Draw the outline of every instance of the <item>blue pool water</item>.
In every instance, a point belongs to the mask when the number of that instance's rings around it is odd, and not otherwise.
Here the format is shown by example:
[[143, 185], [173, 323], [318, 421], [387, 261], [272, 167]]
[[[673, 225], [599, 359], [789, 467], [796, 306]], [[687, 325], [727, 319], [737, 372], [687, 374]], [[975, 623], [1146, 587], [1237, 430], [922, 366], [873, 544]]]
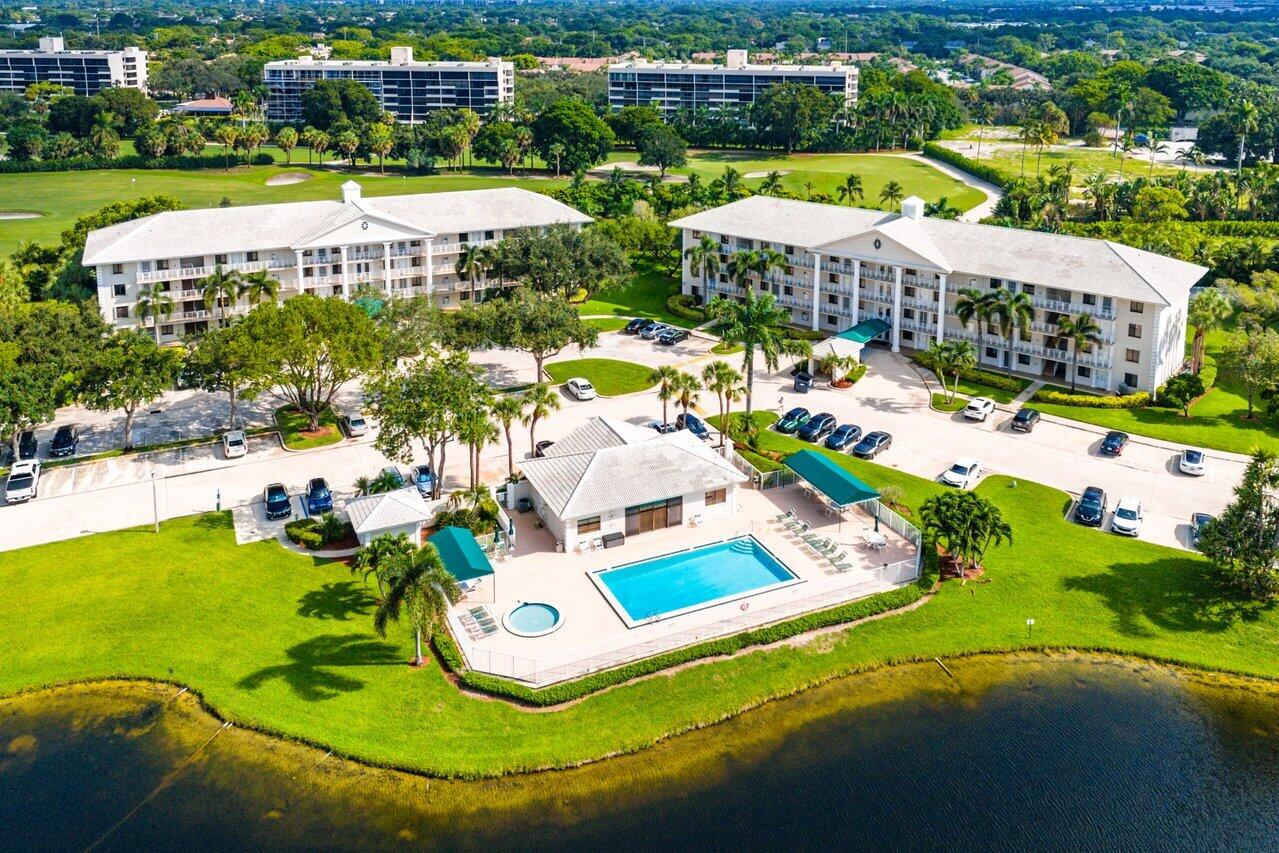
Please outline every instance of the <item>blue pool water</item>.
[[596, 576], [633, 622], [665, 616], [791, 581], [797, 578], [753, 537], [747, 536], [599, 572]]
[[547, 633], [558, 625], [561, 615], [556, 607], [543, 603], [524, 603], [511, 610], [507, 617], [507, 621], [510, 627], [524, 634], [535, 635]]

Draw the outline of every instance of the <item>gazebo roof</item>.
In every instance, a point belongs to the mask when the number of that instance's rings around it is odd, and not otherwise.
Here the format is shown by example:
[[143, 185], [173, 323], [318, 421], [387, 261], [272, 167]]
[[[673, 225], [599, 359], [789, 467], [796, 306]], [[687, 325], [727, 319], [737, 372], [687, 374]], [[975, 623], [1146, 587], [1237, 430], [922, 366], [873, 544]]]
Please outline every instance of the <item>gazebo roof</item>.
[[823, 493], [837, 505], [843, 507], [878, 499], [880, 493], [838, 465], [828, 457], [813, 450], [804, 449], [791, 455], [785, 460], [786, 466]]
[[470, 530], [456, 526], [449, 526], [443, 528], [430, 536], [427, 540], [436, 547], [446, 570], [450, 572], [458, 581], [462, 582], [495, 574], [487, 557]]
[[853, 341], [860, 344], [864, 344], [879, 335], [887, 331], [891, 328], [890, 324], [881, 318], [872, 318], [860, 322], [835, 336], [842, 339]]

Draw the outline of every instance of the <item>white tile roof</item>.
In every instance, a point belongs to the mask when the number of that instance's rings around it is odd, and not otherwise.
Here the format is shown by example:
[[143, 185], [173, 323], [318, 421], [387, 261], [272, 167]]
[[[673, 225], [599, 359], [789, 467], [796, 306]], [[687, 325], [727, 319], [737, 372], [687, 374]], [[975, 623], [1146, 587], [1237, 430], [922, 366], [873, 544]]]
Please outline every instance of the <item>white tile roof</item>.
[[[1188, 297], [1190, 288], [1207, 272], [1207, 268], [1113, 242], [1082, 237], [926, 217], [914, 220], [892, 213], [757, 195], [675, 220], [673, 226], [812, 249], [877, 230], [933, 260], [942, 269], [1166, 305], [1182, 304]], [[951, 287], [967, 286], [952, 279]]]
[[586, 224], [592, 218], [546, 195], [514, 187], [364, 198], [348, 202], [331, 200], [163, 212], [89, 232], [83, 262], [87, 266], [143, 260], [291, 248], [317, 239], [332, 230], [363, 215], [381, 218], [417, 229], [424, 234], [451, 234], [567, 223]]
[[[557, 516], [565, 520], [588, 517], [609, 511], [745, 482], [748, 478], [687, 430], [664, 435], [625, 423], [596, 418], [556, 443], [545, 458], [527, 460], [520, 466], [533, 487]], [[568, 449], [552, 454], [563, 445]]]
[[381, 494], [361, 496], [350, 499], [344, 506], [350, 521], [357, 534], [378, 532], [430, 521], [433, 515], [415, 486]]

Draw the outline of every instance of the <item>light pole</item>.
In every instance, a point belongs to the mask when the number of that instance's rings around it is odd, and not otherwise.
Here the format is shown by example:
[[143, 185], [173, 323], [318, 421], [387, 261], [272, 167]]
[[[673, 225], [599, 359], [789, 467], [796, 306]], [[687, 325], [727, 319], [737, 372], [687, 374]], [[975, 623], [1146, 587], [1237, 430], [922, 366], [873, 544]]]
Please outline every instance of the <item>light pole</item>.
[[156, 477], [156, 472], [152, 471], [151, 475], [153, 503], [154, 532], [159, 533], [158, 499]]

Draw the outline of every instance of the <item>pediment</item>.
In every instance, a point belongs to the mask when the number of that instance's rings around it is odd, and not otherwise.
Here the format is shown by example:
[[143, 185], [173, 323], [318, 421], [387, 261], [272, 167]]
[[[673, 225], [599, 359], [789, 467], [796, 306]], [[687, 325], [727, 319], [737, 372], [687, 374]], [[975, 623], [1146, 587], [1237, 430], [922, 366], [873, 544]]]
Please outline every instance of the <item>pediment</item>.
[[813, 247], [812, 251], [831, 256], [856, 258], [867, 261], [946, 273], [953, 270], [928, 239], [926, 246], [908, 244], [905, 240], [876, 227], [863, 232]]

